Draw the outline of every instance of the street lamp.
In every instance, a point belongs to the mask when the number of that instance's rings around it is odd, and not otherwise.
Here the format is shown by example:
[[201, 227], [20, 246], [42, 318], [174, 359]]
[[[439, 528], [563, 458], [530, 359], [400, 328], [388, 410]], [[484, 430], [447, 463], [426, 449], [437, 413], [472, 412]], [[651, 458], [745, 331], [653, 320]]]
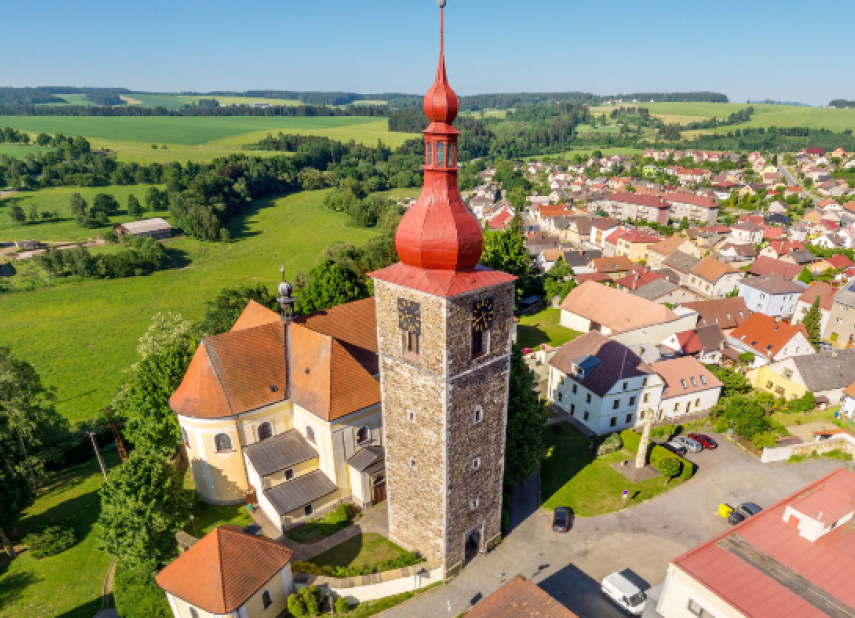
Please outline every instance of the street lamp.
[[195, 522], [195, 516], [191, 514], [189, 517], [193, 526], [194, 534], [194, 536], [198, 536], [196, 529]]

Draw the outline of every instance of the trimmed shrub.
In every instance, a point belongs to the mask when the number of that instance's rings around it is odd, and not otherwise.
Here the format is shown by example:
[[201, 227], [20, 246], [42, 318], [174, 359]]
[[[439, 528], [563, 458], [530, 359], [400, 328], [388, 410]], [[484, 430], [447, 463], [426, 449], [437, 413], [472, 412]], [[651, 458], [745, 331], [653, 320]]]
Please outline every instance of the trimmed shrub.
[[619, 433], [612, 433], [600, 444], [597, 450], [597, 456], [599, 457], [610, 454], [619, 450], [623, 447], [623, 442]]
[[336, 613], [346, 613], [350, 611], [350, 604], [346, 597], [342, 596], [335, 600], [335, 609]]
[[309, 618], [308, 609], [307, 611], [306, 605], [301, 595], [295, 593], [289, 596], [287, 602], [288, 611], [295, 618]]
[[664, 458], [656, 461], [656, 467], [659, 471], [666, 479], [666, 484], [672, 479], [680, 474], [682, 469], [681, 461], [675, 458]]
[[144, 569], [127, 569], [120, 566], [116, 570], [114, 582], [114, 595], [116, 611], [124, 618], [174, 618], [165, 594], [156, 584], [154, 578], [155, 574]]
[[757, 449], [762, 449], [768, 447], [774, 447], [777, 443], [777, 438], [773, 433], [769, 432], [765, 432], [757, 434], [752, 437], [752, 441]]
[[65, 526], [53, 526], [28, 535], [24, 538], [23, 542], [28, 548], [30, 554], [37, 559], [53, 556], [63, 552], [75, 545], [77, 541], [73, 528]]
[[363, 576], [415, 565], [423, 561], [422, 557], [416, 552], [407, 552], [395, 558], [368, 565], [347, 567], [335, 566], [320, 566], [310, 562], [296, 562], [291, 565], [293, 571], [316, 575], [341, 578]]
[[640, 445], [641, 437], [636, 431], [628, 429], [621, 432], [619, 436], [622, 442], [624, 448], [636, 454]]
[[320, 612], [321, 592], [317, 586], [312, 585], [303, 588], [298, 592], [305, 605], [308, 616], [317, 616]]

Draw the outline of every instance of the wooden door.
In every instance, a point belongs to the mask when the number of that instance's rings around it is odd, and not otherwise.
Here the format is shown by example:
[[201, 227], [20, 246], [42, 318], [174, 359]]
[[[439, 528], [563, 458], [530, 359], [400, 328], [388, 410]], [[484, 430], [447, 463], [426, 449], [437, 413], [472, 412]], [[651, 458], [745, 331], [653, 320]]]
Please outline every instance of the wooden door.
[[386, 500], [386, 482], [384, 478], [378, 482], [376, 480], [373, 486], [373, 504], [378, 504]]

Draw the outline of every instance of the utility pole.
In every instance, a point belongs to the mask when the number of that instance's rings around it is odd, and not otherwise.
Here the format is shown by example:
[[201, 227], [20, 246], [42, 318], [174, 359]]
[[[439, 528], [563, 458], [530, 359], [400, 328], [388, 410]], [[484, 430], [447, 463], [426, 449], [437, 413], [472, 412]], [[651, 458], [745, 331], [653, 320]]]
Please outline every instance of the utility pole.
[[96, 432], [91, 430], [86, 432], [90, 437], [94, 449], [103, 475], [105, 480], [107, 480], [107, 472], [99, 450], [96, 442], [94, 437]]
[[109, 421], [109, 425], [112, 431], [117, 448], [120, 457], [120, 461], [123, 463], [128, 459], [123, 442], [116, 423], [114, 421], [109, 407], [104, 409], [104, 411]]

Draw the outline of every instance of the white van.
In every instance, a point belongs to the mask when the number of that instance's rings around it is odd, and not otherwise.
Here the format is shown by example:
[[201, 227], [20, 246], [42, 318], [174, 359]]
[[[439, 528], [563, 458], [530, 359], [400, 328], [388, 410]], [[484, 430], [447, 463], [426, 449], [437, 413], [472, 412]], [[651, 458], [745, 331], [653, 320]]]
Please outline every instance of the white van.
[[640, 615], [643, 613], [646, 601], [646, 595], [620, 572], [615, 572], [604, 579], [602, 583], [602, 590], [605, 596], [611, 600], [630, 615]]

